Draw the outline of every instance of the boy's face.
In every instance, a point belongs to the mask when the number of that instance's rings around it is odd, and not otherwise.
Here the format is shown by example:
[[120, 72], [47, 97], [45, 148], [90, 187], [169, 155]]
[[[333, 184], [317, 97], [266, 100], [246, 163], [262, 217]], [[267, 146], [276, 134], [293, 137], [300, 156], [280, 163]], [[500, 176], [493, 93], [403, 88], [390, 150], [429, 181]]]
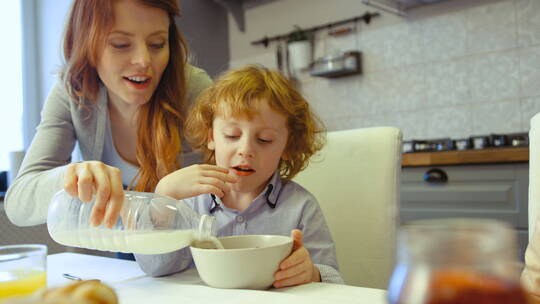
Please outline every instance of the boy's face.
[[235, 118], [230, 115], [216, 114], [209, 136], [208, 148], [215, 151], [216, 165], [227, 169], [238, 177], [238, 182], [231, 185], [233, 191], [244, 192], [252, 192], [256, 195], [260, 193], [272, 175], [278, 167], [280, 160], [284, 153], [288, 139], [288, 129], [286, 125], [286, 117], [270, 108], [267, 102], [261, 102], [258, 113], [251, 121], [246, 118]]

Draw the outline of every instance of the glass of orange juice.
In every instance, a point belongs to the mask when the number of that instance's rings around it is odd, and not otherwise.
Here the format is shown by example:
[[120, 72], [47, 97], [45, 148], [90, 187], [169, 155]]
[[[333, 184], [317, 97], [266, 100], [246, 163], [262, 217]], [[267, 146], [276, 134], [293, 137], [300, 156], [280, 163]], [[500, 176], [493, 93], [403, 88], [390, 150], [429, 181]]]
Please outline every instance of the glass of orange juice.
[[0, 246], [0, 302], [7, 298], [25, 296], [46, 287], [46, 268], [47, 246], [38, 244], [30, 244], [26, 245], [18, 245]]

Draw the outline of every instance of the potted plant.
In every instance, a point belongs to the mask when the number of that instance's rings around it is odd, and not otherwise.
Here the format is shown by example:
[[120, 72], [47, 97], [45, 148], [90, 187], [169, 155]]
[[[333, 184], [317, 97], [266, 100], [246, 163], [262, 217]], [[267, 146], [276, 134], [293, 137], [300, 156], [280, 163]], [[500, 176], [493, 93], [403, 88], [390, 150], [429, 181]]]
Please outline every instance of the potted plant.
[[289, 34], [287, 39], [288, 45], [289, 58], [289, 62], [293, 70], [299, 70], [307, 68], [311, 65], [312, 59], [311, 41], [309, 38], [309, 33], [300, 28], [298, 25], [295, 25], [295, 30]]

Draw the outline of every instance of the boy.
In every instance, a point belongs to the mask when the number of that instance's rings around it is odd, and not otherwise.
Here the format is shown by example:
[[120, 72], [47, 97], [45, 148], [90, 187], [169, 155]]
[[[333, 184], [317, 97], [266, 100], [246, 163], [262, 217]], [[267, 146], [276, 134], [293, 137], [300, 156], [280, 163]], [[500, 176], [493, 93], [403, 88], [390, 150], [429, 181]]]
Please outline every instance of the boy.
[[[194, 148], [202, 152], [206, 162], [212, 165], [201, 165], [197, 168], [204, 173], [189, 175], [191, 185], [196, 184], [188, 189], [182, 186], [188, 178], [184, 175], [172, 173], [161, 179], [156, 188], [157, 193], [186, 201], [198, 213], [216, 216], [218, 237], [243, 234], [265, 234], [292, 235], [294, 241], [292, 254], [280, 264], [280, 270], [276, 272], [274, 286], [278, 288], [319, 281], [337, 283], [344, 283], [338, 271], [334, 244], [322, 213], [315, 198], [307, 190], [290, 180], [307, 165], [310, 157], [323, 146], [322, 131], [307, 102], [291, 84], [278, 73], [259, 66], [248, 66], [242, 69], [232, 71], [219, 78], [214, 85], [203, 92], [191, 111], [186, 122], [186, 136]], [[164, 275], [183, 270], [193, 265], [189, 249], [185, 248], [176, 252], [162, 255], [136, 255], [136, 260], [145, 272], [154, 276]]]

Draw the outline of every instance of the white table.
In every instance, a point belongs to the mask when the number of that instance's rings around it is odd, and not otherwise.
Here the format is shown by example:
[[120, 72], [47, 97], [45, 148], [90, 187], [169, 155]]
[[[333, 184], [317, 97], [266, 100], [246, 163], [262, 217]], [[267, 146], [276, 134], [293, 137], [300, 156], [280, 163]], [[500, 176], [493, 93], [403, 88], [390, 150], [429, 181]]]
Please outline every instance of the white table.
[[222, 304], [235, 303], [263, 304], [268, 303], [307, 303], [311, 304], [326, 303], [340, 303], [373, 304], [386, 303], [386, 292], [383, 290], [324, 283], [312, 283], [290, 288], [272, 289], [265, 291], [229, 289], [219, 289], [206, 286], [200, 279], [195, 269], [165, 277], [155, 278], [147, 276], [141, 271], [136, 262], [104, 257], [72, 253], [62, 253], [47, 256], [47, 272], [48, 288], [73, 282], [61, 276], [64, 272], [85, 279], [99, 279], [113, 287], [119, 295], [120, 304], [153, 303], [180, 303], [184, 304], [197, 303], [218, 303]]

